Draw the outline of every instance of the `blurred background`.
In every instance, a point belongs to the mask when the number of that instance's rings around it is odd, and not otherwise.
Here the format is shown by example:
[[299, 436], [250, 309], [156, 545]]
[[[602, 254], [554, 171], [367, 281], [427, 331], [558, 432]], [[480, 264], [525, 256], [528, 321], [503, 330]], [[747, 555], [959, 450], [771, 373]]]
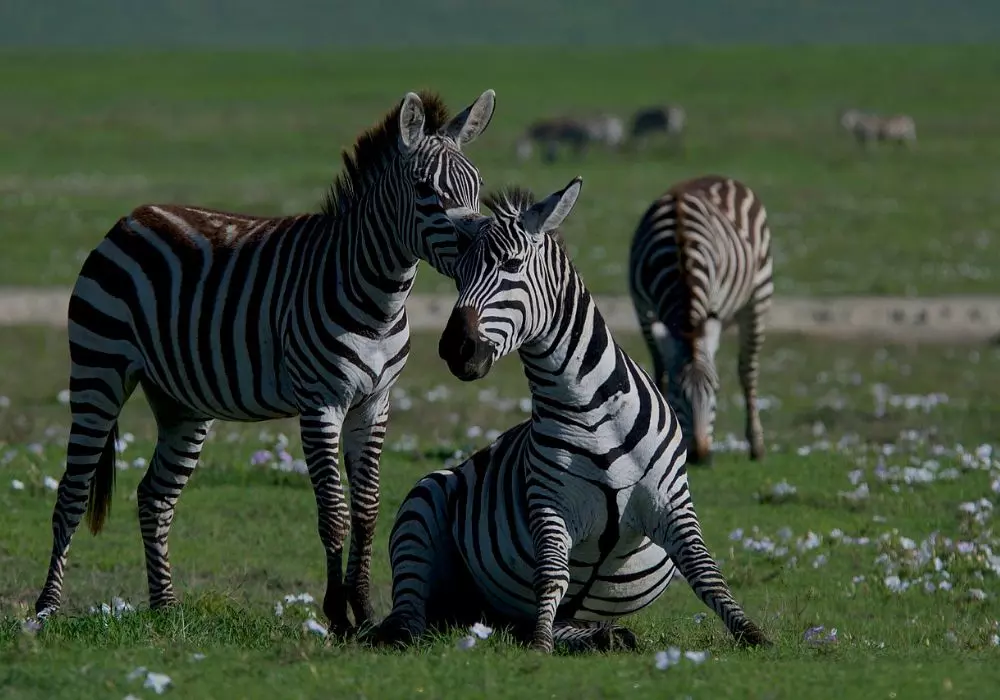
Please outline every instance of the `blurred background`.
[[[85, 257], [117, 219], [144, 202], [185, 203], [267, 216], [315, 211], [340, 166], [340, 153], [411, 90], [435, 89], [457, 113], [488, 88], [496, 89], [497, 109], [487, 132], [466, 150], [491, 188], [513, 181], [546, 195], [582, 174], [584, 190], [563, 231], [572, 257], [623, 346], [649, 368], [627, 293], [626, 263], [631, 236], [645, 208], [674, 182], [712, 172], [748, 183], [767, 206], [773, 235], [775, 301], [762, 356], [760, 400], [769, 458], [751, 465], [745, 458], [743, 401], [736, 377], [735, 339], [722, 341], [716, 466], [691, 473], [706, 534], [742, 600], [794, 645], [812, 624], [847, 627], [842, 655], [812, 655], [795, 667], [736, 660], [708, 680], [719, 696], [746, 682], [746, 697], [781, 686], [794, 698], [855, 682], [857, 696], [923, 697], [905, 687], [941, 673], [919, 689], [987, 684], [969, 696], [985, 697], [997, 637], [996, 538], [981, 516], [1000, 494], [1000, 461], [993, 447], [1000, 421], [1000, 299], [1000, 3], [995, 0], [421, 0], [282, 0], [1, 0], [0, 13], [0, 534], [0, 676], [45, 697], [79, 697], [80, 662], [105, 644], [122, 650], [94, 672], [110, 687], [139, 663], [171, 668], [156, 647], [208, 652], [213, 664], [178, 681], [200, 697], [262, 693], [267, 681], [282, 695], [300, 660], [329, 651], [302, 641], [301, 621], [272, 616], [273, 603], [291, 590], [321, 593], [324, 569], [294, 420], [252, 426], [219, 423], [182, 503], [172, 544], [179, 592], [191, 605], [174, 629], [166, 617], [151, 650], [147, 628], [65, 627], [29, 648], [20, 626], [37, 593], [48, 555], [53, 486], [63, 470], [69, 416], [66, 300]], [[393, 395], [375, 576], [379, 613], [388, 607], [387, 533], [400, 500], [417, 478], [486, 444], [530, 413], [527, 385], [516, 358], [505, 359], [482, 383], [459, 384], [437, 356], [437, 341], [454, 298], [454, 285], [423, 264], [411, 302], [413, 353]], [[320, 693], [385, 698], [418, 682], [438, 698], [465, 684], [496, 697], [524, 692], [509, 680], [520, 657], [450, 663], [453, 644], [444, 641], [440, 667], [405, 656], [395, 675], [363, 652], [344, 653], [352, 673], [310, 669]], [[141, 550], [131, 504], [117, 511], [104, 536], [74, 540], [68, 611], [119, 595], [140, 605], [146, 597]], [[626, 687], [663, 695], [638, 657], [619, 665], [546, 666], [566, 673], [523, 675], [554, 696], [587, 681], [582, 697]], [[690, 621], [701, 605], [685, 589], [637, 618], [645, 640], [725, 650], [722, 636]], [[123, 413], [118, 500], [133, 499], [157, 433], [140, 391]], [[213, 637], [223, 610], [255, 619], [244, 636]], [[941, 556], [955, 576], [947, 594], [935, 559], [915, 559], [915, 542]], [[947, 660], [954, 649], [984, 654], [975, 671]], [[758, 545], [794, 531], [780, 556]], [[834, 531], [881, 548], [852, 550]], [[941, 534], [973, 545], [950, 549], [934, 538]]]

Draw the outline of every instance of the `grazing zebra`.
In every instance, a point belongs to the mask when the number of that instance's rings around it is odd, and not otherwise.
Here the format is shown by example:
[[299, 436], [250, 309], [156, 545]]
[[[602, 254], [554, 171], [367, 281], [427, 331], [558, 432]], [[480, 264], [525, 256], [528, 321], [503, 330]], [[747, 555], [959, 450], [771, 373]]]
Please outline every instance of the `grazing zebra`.
[[629, 139], [634, 147], [645, 147], [651, 134], [662, 133], [673, 140], [677, 148], [681, 148], [682, 144], [680, 139], [684, 129], [686, 120], [686, 114], [684, 109], [678, 105], [662, 105], [642, 108], [636, 111], [632, 118], [629, 131]]
[[[213, 420], [256, 421], [299, 415], [303, 447], [318, 509], [318, 530], [326, 553], [328, 582], [323, 606], [334, 632], [349, 632], [348, 600], [358, 626], [370, 618], [369, 582], [372, 542], [379, 502], [378, 466], [386, 428], [390, 390], [408, 357], [409, 331], [404, 305], [413, 283], [419, 258], [448, 273], [457, 255], [453, 216], [477, 212], [481, 175], [460, 150], [484, 131], [493, 115], [495, 96], [491, 89], [452, 120], [437, 95], [411, 93], [376, 126], [360, 136], [329, 192], [322, 213], [268, 219], [178, 205], [143, 205], [118, 221], [84, 263], [68, 306], [72, 424], [66, 465], [53, 515], [53, 547], [47, 579], [35, 608], [43, 617], [59, 609], [69, 543], [85, 510], [92, 532], [99, 532], [110, 509], [115, 469], [115, 441], [119, 412], [138, 384], [143, 387], [158, 424], [158, 443], [137, 494], [151, 608], [175, 603], [166, 543], [177, 499], [196, 465]], [[350, 513], [343, 495], [339, 463], [341, 440], [351, 489]], [[343, 550], [349, 528], [353, 528], [346, 578], [342, 579]]]
[[740, 330], [738, 369], [746, 404], [746, 434], [752, 459], [763, 458], [765, 450], [757, 402], [758, 358], [764, 335], [764, 323], [773, 290], [770, 235], [765, 208], [749, 187], [731, 178], [707, 176], [676, 184], [650, 206], [641, 219], [631, 244], [629, 268], [630, 292], [643, 335], [652, 355], [655, 379], [668, 398], [689, 441], [688, 454], [694, 464], [710, 462], [719, 380], [714, 360], [724, 328], [735, 320]]
[[581, 156], [590, 143], [600, 143], [612, 149], [618, 148], [624, 142], [624, 129], [621, 119], [613, 115], [601, 115], [596, 117], [586, 118], [558, 117], [539, 121], [530, 125], [516, 143], [516, 152], [519, 160], [525, 161], [532, 157], [536, 143], [541, 147], [543, 161], [552, 163], [556, 160], [560, 145], [566, 145], [577, 156]]
[[862, 146], [868, 147], [878, 141], [891, 141], [910, 147], [916, 143], [916, 130], [915, 123], [912, 117], [905, 115], [895, 115], [887, 117], [882, 117], [876, 114], [866, 113], [856, 109], [850, 109], [841, 112], [839, 119], [841, 126], [855, 137]]
[[439, 343], [439, 353], [455, 376], [468, 382], [484, 377], [499, 358], [518, 350], [532, 393], [532, 416], [454, 469], [434, 472], [417, 483], [402, 504], [389, 539], [393, 575], [393, 609], [375, 633], [381, 643], [407, 644], [430, 626], [470, 622], [482, 615], [495, 624], [510, 624], [541, 651], [551, 651], [554, 641], [563, 640], [603, 647], [615, 640], [634, 647], [634, 635], [612, 621], [653, 603], [678, 569], [700, 598], [719, 615], [736, 638], [753, 645], [768, 643], [760, 629], [744, 614], [705, 545], [688, 486], [683, 441], [676, 418], [648, 374], [619, 347], [559, 240], [550, 235], [572, 209], [583, 182], [579, 178], [538, 204], [527, 190], [509, 189], [485, 200], [495, 216], [478, 222], [479, 232], [455, 267], [459, 297]]

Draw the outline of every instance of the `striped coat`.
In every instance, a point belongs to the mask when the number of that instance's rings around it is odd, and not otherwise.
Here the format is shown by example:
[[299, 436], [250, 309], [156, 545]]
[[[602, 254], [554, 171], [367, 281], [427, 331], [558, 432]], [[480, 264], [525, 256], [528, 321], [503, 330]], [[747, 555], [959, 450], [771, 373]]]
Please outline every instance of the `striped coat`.
[[757, 402], [760, 348], [763, 342], [765, 320], [773, 291], [770, 234], [765, 207], [749, 187], [731, 178], [707, 176], [674, 185], [645, 211], [631, 242], [628, 285], [642, 332], [653, 359], [655, 378], [675, 410], [689, 442], [689, 456], [694, 464], [710, 460], [719, 379], [714, 360], [724, 329], [734, 322], [740, 327], [739, 374], [745, 398], [747, 417], [746, 432], [751, 458], [760, 460], [765, 452]]
[[605, 648], [617, 642], [633, 647], [635, 636], [613, 622], [656, 601], [678, 569], [696, 592], [738, 639], [750, 644], [767, 644], [766, 638], [739, 606], [704, 542], [686, 478], [684, 445], [677, 419], [651, 379], [616, 342], [560, 243], [551, 234], [572, 208], [582, 185], [580, 179], [536, 205], [528, 191], [510, 190], [486, 200], [495, 215], [478, 223], [480, 231], [456, 267], [459, 296], [438, 348], [454, 376], [466, 381], [482, 378], [501, 357], [518, 351], [532, 392], [532, 416], [454, 469], [435, 472], [422, 479], [404, 500], [391, 535], [390, 557], [393, 573], [393, 610], [380, 626], [376, 637], [383, 643], [407, 643], [431, 626], [480, 619], [511, 626], [537, 649], [550, 652], [556, 640]]
[[[158, 443], [137, 493], [151, 607], [175, 603], [167, 541], [177, 499], [195, 468], [213, 420], [254, 421], [299, 415], [304, 452], [317, 503], [319, 535], [326, 553], [328, 584], [323, 606], [335, 633], [349, 630], [348, 602], [359, 625], [371, 616], [369, 589], [371, 550], [379, 499], [379, 462], [389, 407], [389, 393], [407, 358], [410, 337], [404, 307], [420, 258], [449, 273], [457, 253], [454, 217], [477, 211], [481, 176], [460, 150], [488, 126], [495, 103], [489, 90], [451, 121], [439, 97], [411, 93], [377, 126], [360, 136], [352, 154], [344, 154], [345, 172], [335, 181], [321, 213], [271, 219], [178, 205], [144, 205], [119, 221], [84, 262], [69, 304], [70, 383], [72, 423], [65, 474], [60, 482], [53, 517], [53, 547], [47, 579], [35, 609], [43, 617], [59, 608], [68, 547], [85, 509], [92, 531], [99, 532], [110, 507], [115, 468], [114, 449], [119, 412], [135, 388], [141, 384], [153, 410], [159, 430]], [[350, 509], [344, 498], [338, 461], [342, 449], [351, 486]], [[344, 581], [343, 551], [350, 525], [354, 528]]]

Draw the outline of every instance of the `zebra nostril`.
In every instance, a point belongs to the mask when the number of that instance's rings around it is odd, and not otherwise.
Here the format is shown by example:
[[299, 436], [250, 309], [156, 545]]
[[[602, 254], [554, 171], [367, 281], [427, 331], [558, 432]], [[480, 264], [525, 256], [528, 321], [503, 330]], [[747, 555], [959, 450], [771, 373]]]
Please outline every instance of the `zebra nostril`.
[[461, 343], [459, 349], [459, 360], [462, 362], [468, 362], [473, 359], [476, 349], [475, 343], [469, 339], [464, 339]]

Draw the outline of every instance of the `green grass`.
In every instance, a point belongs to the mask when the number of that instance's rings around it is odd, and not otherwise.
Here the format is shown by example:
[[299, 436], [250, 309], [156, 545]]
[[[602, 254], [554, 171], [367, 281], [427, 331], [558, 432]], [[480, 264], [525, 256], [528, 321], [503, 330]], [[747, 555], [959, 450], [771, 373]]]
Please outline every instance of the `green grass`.
[[[702, 173], [719, 172], [742, 178], [756, 189], [770, 210], [775, 243], [777, 292], [784, 295], [989, 293], [996, 290], [994, 271], [1000, 266], [997, 159], [1000, 155], [1000, 104], [989, 89], [1000, 67], [1000, 53], [993, 47], [680, 48], [642, 51], [507, 49], [320, 54], [260, 53], [6, 53], [0, 67], [6, 98], [0, 119], [0, 197], [4, 212], [0, 282], [23, 285], [71, 285], [83, 258], [120, 216], [144, 201], [180, 201], [267, 214], [313, 210], [338, 167], [338, 152], [409, 90], [427, 86], [439, 90], [457, 111], [490, 86], [498, 91], [498, 108], [490, 130], [468, 150], [491, 187], [514, 181], [548, 194], [579, 173], [586, 179], [583, 194], [565, 229], [576, 260], [594, 292], [624, 293], [627, 249], [636, 223], [648, 204], [673, 182]], [[668, 100], [678, 101], [689, 110], [689, 145], [683, 158], [661, 151], [635, 156], [594, 152], [578, 162], [518, 164], [513, 153], [514, 138], [533, 118], [576, 110], [612, 110], [626, 115], [637, 106]], [[913, 153], [884, 148], [866, 155], [836, 126], [837, 111], [844, 106], [913, 114], [921, 141]], [[453, 290], [445, 280], [425, 266], [417, 282], [420, 292]]]
[[[184, 604], [167, 613], [145, 611], [145, 578], [133, 496], [142, 469], [121, 471], [111, 521], [100, 538], [78, 533], [70, 559], [64, 611], [35, 636], [20, 630], [45, 573], [53, 495], [42, 482], [61, 473], [68, 414], [56, 397], [64, 386], [67, 362], [63, 332], [39, 329], [6, 329], [0, 355], [0, 391], [10, 402], [0, 413], [0, 696], [20, 698], [153, 697], [128, 675], [138, 665], [171, 676], [177, 697], [524, 697], [655, 697], [856, 698], [988, 697], [1000, 679], [992, 636], [998, 632], [1000, 582], [981, 553], [962, 556], [938, 541], [935, 551], [954, 584], [951, 592], [924, 593], [922, 577], [942, 581], [929, 561], [907, 571], [907, 537], [919, 545], [932, 535], [986, 543], [1000, 550], [989, 519], [979, 525], [962, 514], [958, 505], [985, 497], [998, 504], [990, 485], [1000, 469], [961, 455], [995, 439], [1000, 403], [993, 388], [1000, 379], [1000, 348], [831, 343], [788, 336], [769, 338], [760, 391], [770, 404], [763, 416], [770, 452], [763, 464], [748, 463], [740, 452], [718, 454], [714, 468], [691, 471], [692, 489], [708, 541], [739, 598], [778, 644], [765, 653], [736, 650], [716, 618], [694, 619], [707, 609], [680, 583], [644, 612], [625, 620], [642, 638], [640, 652], [541, 658], [496, 635], [465, 652], [455, 648], [460, 630], [404, 654], [329, 643], [300, 630], [305, 610], [293, 607], [276, 619], [273, 604], [291, 593], [323, 594], [324, 569], [306, 477], [249, 465], [253, 452], [273, 445], [280, 430], [289, 436], [293, 453], [300, 454], [294, 423], [218, 424], [201, 466], [181, 500], [171, 542], [175, 579]], [[386, 539], [395, 510], [413, 481], [455, 453], [487, 443], [485, 432], [518, 422], [526, 386], [516, 359], [507, 358], [482, 383], [456, 383], [436, 357], [436, 335], [419, 334], [397, 395], [383, 467], [383, 504], [374, 573], [377, 614], [385, 614], [389, 603]], [[719, 439], [742, 430], [732, 342], [723, 346]], [[154, 433], [148, 409], [139, 395], [127, 407], [120, 426], [135, 436], [121, 459], [149, 458]], [[710, 662], [657, 671], [653, 654], [670, 646], [711, 651]], [[877, 477], [878, 463], [886, 467], [921, 466], [943, 478], [918, 486]], [[729, 536], [737, 527], [756, 540], [768, 537], [781, 544], [786, 526], [791, 535], [787, 554], [754, 552]], [[89, 607], [121, 595], [140, 609], [117, 619], [90, 614]], [[901, 594], [887, 591], [880, 556], [918, 584]], [[814, 647], [803, 643], [803, 632], [815, 624], [838, 628], [838, 643]], [[847, 474], [861, 468], [870, 497], [855, 503], [839, 494], [855, 489]], [[793, 496], [778, 500], [768, 495], [784, 479], [798, 488]], [[627, 348], [645, 363], [639, 338], [622, 336]], [[857, 545], [830, 534], [838, 529], [851, 538], [870, 537], [878, 544]], [[809, 532], [822, 536], [817, 548], [799, 551]], [[879, 390], [890, 397], [884, 412], [876, 410]], [[973, 587], [987, 592], [982, 602], [968, 597]], [[22, 492], [9, 488], [12, 478], [26, 483]]]

